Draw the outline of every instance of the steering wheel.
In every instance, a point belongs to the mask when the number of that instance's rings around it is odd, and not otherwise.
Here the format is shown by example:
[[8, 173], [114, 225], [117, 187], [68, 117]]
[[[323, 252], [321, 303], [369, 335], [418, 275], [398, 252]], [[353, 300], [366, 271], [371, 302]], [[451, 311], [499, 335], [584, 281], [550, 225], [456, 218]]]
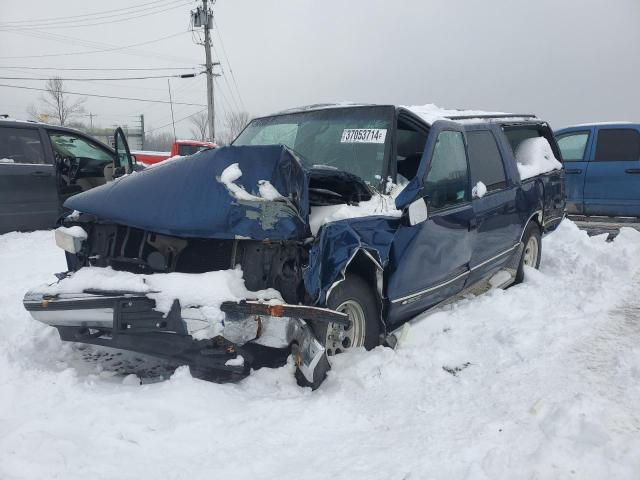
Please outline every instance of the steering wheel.
[[54, 157], [60, 173], [68, 176], [69, 180], [69, 184], [74, 184], [78, 178], [80, 173], [81, 167], [81, 162], [77, 158], [68, 156], [64, 156], [59, 153], [55, 153]]

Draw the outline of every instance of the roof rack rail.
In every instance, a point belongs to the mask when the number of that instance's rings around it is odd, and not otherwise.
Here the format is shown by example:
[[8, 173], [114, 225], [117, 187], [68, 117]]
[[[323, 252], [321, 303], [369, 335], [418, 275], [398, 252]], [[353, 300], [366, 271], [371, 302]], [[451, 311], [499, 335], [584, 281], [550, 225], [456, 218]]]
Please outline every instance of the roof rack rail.
[[537, 118], [537, 116], [533, 114], [478, 114], [474, 115], [447, 116], [445, 117], [451, 120], [460, 120], [473, 119], [480, 118], [478, 119], [509, 118]]

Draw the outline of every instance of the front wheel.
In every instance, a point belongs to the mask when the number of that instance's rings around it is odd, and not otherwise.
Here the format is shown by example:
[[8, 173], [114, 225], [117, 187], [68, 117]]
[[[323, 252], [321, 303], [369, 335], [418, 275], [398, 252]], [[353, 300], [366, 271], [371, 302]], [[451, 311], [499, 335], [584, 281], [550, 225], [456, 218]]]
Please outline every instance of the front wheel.
[[523, 235], [523, 240], [524, 248], [516, 276], [515, 283], [521, 283], [524, 279], [524, 267], [526, 266], [538, 269], [541, 258], [541, 235], [539, 226], [535, 222], [530, 222], [527, 226]]
[[341, 325], [329, 324], [325, 336], [325, 348], [329, 357], [349, 350], [353, 348], [364, 347], [368, 350], [375, 348], [379, 343], [380, 322], [379, 317], [379, 310], [375, 296], [368, 284], [361, 278], [357, 276], [350, 276], [334, 288], [327, 302], [328, 307], [342, 313], [346, 313], [351, 321], [351, 327], [347, 329]]
[[[327, 301], [327, 307], [342, 313], [346, 313], [351, 321], [351, 325], [348, 329], [343, 326], [331, 323], [326, 325], [315, 325], [314, 332], [319, 340], [323, 345], [328, 358], [354, 348], [363, 347], [368, 350], [375, 348], [379, 343], [380, 325], [380, 313], [376, 296], [368, 284], [359, 276], [351, 275], [333, 289]], [[299, 370], [296, 370], [296, 377], [300, 385], [317, 388], [324, 378], [320, 379], [311, 383], [306, 380]]]

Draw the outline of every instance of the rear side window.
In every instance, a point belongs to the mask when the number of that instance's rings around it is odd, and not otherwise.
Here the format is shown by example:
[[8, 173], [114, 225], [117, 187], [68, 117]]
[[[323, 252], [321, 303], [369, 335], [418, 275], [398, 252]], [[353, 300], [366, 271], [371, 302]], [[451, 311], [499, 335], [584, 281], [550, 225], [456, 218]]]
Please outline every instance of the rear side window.
[[603, 129], [598, 132], [595, 157], [595, 161], [632, 161], [640, 159], [640, 133], [634, 129]]
[[448, 131], [443, 131], [438, 136], [425, 184], [426, 191], [431, 207], [435, 209], [440, 209], [467, 202], [469, 198], [469, 187], [467, 161], [463, 137], [460, 132]]
[[504, 132], [509, 142], [513, 152], [515, 156], [515, 154], [518, 150], [520, 143], [527, 139], [540, 137], [541, 135], [538, 129], [533, 128], [521, 127], [517, 127], [515, 128], [505, 128]]
[[4, 127], [0, 127], [0, 163], [45, 164], [45, 158], [44, 152], [40, 137], [39, 131], [35, 129]]
[[479, 182], [483, 183], [489, 191], [505, 188], [507, 186], [503, 160], [496, 141], [493, 135], [490, 131], [473, 131], [467, 133], [467, 141], [469, 156], [469, 160], [471, 175], [471, 182], [474, 186]]
[[589, 132], [574, 132], [558, 136], [557, 142], [562, 155], [562, 159], [565, 161], [580, 161], [584, 160], [585, 152], [589, 136]]

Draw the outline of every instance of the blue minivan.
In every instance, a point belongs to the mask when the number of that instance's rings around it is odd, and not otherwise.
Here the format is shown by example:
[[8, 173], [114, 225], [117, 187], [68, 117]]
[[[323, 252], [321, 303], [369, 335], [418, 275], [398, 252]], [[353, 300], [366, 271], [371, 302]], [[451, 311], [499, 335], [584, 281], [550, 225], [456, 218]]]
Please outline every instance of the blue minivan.
[[591, 216], [640, 216], [640, 124], [618, 122], [612, 123], [588, 124], [578, 125], [555, 131], [556, 139], [565, 163], [566, 203], [567, 213]]

